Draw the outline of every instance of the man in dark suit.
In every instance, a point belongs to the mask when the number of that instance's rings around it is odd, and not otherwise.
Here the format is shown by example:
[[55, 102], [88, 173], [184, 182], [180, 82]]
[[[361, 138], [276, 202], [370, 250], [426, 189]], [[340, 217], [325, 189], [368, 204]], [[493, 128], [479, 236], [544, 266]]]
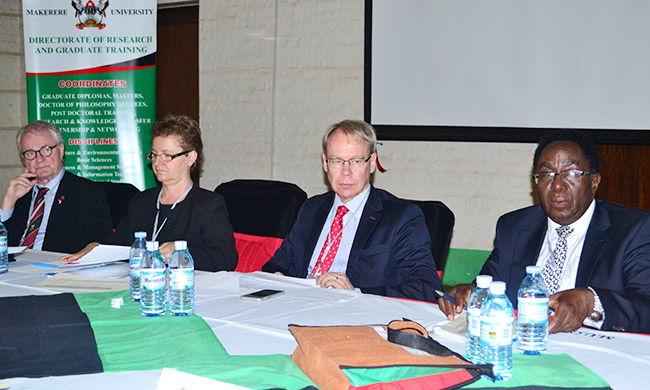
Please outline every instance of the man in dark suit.
[[[526, 274], [525, 268], [529, 265], [539, 265], [550, 294], [549, 307], [555, 310], [548, 329], [552, 333], [574, 331], [584, 324], [598, 329], [650, 333], [650, 227], [650, 212], [594, 199], [601, 179], [597, 147], [582, 132], [563, 130], [553, 133], [540, 141], [534, 157], [534, 176], [541, 204], [508, 213], [499, 219], [496, 230], [495, 247], [481, 272], [507, 283], [507, 296], [516, 305], [517, 291]], [[440, 307], [451, 319], [466, 304], [473, 285], [458, 285], [449, 290], [449, 294], [457, 299], [456, 306], [445, 300], [440, 300]]]
[[441, 285], [430, 250], [430, 240], [422, 212], [418, 207], [370, 185], [370, 176], [376, 169], [376, 136], [371, 126], [364, 122], [347, 120], [331, 126], [323, 138], [323, 167], [333, 191], [308, 199], [302, 207], [292, 230], [263, 270], [296, 277], [313, 277], [319, 286], [346, 289], [357, 289], [365, 293], [432, 301], [438, 300], [435, 292]]
[[106, 195], [102, 187], [88, 180], [63, 170], [64, 145], [60, 130], [56, 126], [44, 121], [34, 121], [20, 130], [17, 137], [18, 149], [26, 167], [24, 172], [10, 181], [0, 207], [0, 216], [8, 231], [8, 242], [10, 246], [24, 245], [33, 249], [69, 253], [77, 252], [90, 242], [98, 240], [111, 232], [112, 226]]

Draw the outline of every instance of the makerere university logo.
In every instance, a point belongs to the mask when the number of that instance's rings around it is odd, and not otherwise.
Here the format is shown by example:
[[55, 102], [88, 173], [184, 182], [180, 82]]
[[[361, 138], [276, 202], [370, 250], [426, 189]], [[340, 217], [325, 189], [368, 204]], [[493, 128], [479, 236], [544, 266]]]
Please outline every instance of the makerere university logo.
[[97, 5], [91, 0], [87, 1], [84, 6], [81, 0], [72, 0], [72, 5], [76, 11], [74, 16], [80, 21], [76, 25], [77, 28], [82, 29], [89, 27], [95, 27], [99, 29], [105, 28], [106, 24], [102, 22], [106, 15], [105, 11], [109, 4], [109, 0], [97, 0]]

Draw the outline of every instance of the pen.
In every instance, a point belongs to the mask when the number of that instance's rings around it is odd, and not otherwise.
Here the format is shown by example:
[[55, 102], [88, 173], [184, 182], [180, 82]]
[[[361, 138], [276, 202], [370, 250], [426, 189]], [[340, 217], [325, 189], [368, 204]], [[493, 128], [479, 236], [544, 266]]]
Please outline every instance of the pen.
[[456, 304], [456, 300], [452, 297], [442, 291], [438, 290], [435, 290], [435, 291], [439, 296], [448, 300], [454, 304]]
[[52, 264], [42, 263], [34, 262], [36, 263], [33, 263], [35, 266], [51, 268], [57, 268], [60, 266]]
[[[456, 304], [456, 300], [454, 298], [440, 290], [435, 290], [435, 291], [439, 296], [448, 300], [454, 304]], [[466, 309], [466, 305], [463, 305], [463, 309]]]

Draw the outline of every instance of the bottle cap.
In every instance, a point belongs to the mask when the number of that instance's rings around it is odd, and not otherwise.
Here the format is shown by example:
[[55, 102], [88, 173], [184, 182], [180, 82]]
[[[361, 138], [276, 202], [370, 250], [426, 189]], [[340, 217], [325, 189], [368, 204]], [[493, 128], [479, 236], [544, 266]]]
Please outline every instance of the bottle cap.
[[147, 234], [147, 233], [143, 231], [139, 231], [134, 233], [135, 238], [146, 238]]
[[187, 241], [181, 240], [174, 242], [174, 246], [175, 250], [186, 250], [187, 248]]
[[493, 280], [492, 276], [488, 275], [478, 275], [476, 279], [477, 286], [480, 288], [489, 288], [490, 284]]
[[506, 287], [506, 283], [501, 281], [491, 282], [489, 290], [490, 294], [497, 295], [502, 295], [505, 293]]
[[147, 241], [146, 243], [146, 247], [147, 251], [154, 251], [159, 249], [159, 242], [157, 241]]
[[531, 274], [536, 275], [541, 273], [541, 267], [537, 266], [527, 266], [526, 269], [527, 274]]

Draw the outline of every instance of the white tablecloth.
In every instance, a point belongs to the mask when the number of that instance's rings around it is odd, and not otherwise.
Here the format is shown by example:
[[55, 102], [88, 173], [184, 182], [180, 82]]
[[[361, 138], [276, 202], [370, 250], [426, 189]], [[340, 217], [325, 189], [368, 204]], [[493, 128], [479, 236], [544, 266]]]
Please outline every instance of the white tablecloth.
[[[437, 305], [421, 302], [388, 298], [347, 291], [310, 287], [307, 281], [259, 273], [249, 274], [196, 272], [196, 313], [205, 319], [230, 355], [292, 354], [297, 344], [287, 328], [288, 324], [311, 325], [347, 325], [386, 324], [392, 320], [405, 318], [418, 322], [427, 328], [437, 340], [459, 353], [465, 354], [465, 343], [434, 335], [433, 328], [446, 322]], [[548, 353], [567, 353], [603, 377], [615, 389], [637, 388], [650, 370], [650, 336], [613, 332], [606, 332], [583, 328], [574, 333], [549, 335]], [[78, 388], [85, 383], [92, 383], [94, 389], [99, 390], [104, 382], [107, 388], [142, 389], [154, 384], [161, 371], [141, 372], [138, 380], [133, 380], [133, 373], [98, 374], [34, 379], [14, 378], [8, 380], [12, 389], [31, 388]], [[11, 263], [9, 273], [0, 276], [0, 297], [54, 293], [47, 290], [30, 287], [46, 278], [45, 273], [52, 270], [34, 271], [33, 265]], [[239, 296], [263, 288], [283, 289], [286, 294], [261, 302], [242, 301]], [[123, 274], [128, 275], [128, 265], [123, 263]]]

